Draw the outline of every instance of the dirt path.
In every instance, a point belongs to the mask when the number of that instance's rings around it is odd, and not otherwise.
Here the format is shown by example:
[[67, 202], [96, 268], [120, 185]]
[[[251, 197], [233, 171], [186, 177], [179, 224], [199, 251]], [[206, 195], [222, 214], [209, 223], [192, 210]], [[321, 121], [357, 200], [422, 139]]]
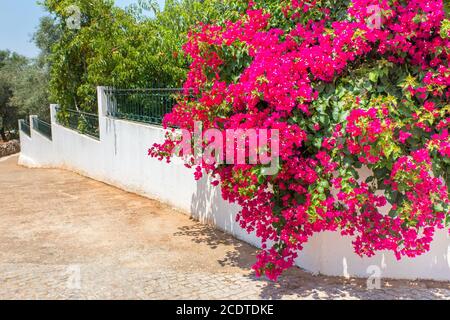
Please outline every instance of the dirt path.
[[256, 249], [208, 226], [202, 225], [158, 202], [141, 197], [67, 171], [48, 169], [27, 169], [17, 165], [17, 156], [0, 159], [0, 299], [24, 298], [29, 299], [62, 298], [81, 299], [199, 299], [244, 298], [248, 299], [349, 298], [389, 299], [393, 298], [450, 299], [450, 283], [390, 281], [384, 282], [381, 290], [367, 290], [365, 280], [360, 280], [313, 276], [298, 269], [291, 270], [276, 284], [255, 277], [250, 269]]

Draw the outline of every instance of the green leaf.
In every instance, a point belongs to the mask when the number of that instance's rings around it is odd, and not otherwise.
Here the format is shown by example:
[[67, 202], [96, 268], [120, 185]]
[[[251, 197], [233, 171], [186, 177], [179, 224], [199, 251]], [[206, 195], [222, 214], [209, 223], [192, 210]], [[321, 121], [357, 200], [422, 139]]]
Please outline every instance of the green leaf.
[[378, 81], [378, 77], [379, 77], [378, 73], [374, 71], [373, 71], [369, 73], [369, 80], [372, 82], [376, 83]]

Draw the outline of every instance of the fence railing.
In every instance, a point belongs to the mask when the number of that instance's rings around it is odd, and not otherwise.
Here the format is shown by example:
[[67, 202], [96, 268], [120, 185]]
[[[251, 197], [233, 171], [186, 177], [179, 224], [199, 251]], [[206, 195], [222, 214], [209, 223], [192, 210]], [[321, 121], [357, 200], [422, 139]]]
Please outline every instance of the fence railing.
[[31, 136], [31, 131], [29, 122], [23, 119], [20, 119], [19, 122], [20, 130], [29, 136]]
[[177, 99], [182, 93], [184, 89], [176, 88], [163, 88], [159, 89], [155, 88], [149, 89], [124, 89], [106, 88], [107, 104], [107, 115], [116, 118], [136, 121], [153, 124], [160, 125], [164, 117], [168, 113], [170, 113], [173, 107], [177, 103]]
[[46, 137], [51, 140], [52, 139], [52, 135], [51, 124], [48, 123], [36, 117], [35, 117], [32, 119], [33, 129], [37, 131]]
[[59, 109], [58, 107], [56, 115], [56, 122], [61, 125], [77, 131], [82, 134], [90, 136], [94, 138], [99, 139], [99, 119], [97, 114], [89, 113], [76, 110], [68, 109]]

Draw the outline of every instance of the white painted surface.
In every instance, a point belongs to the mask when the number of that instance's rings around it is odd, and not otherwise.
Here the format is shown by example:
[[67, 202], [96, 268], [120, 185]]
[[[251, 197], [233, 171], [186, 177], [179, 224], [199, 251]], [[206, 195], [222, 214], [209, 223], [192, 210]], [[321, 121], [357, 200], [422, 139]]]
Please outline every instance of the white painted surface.
[[[22, 152], [18, 160], [20, 164], [31, 167], [44, 167], [68, 169], [92, 178], [166, 203], [189, 214], [204, 223], [211, 223], [240, 239], [259, 247], [261, 242], [252, 234], [246, 234], [234, 220], [239, 207], [224, 201], [221, 197], [219, 188], [211, 187], [206, 177], [198, 181], [194, 180], [192, 171], [179, 162], [168, 164], [149, 157], [146, 152], [153, 144], [162, 142], [164, 138], [164, 131], [161, 127], [110, 118], [106, 116], [106, 100], [102, 88], [98, 88], [99, 108], [100, 140], [93, 139], [56, 124], [55, 119], [55, 105], [51, 105], [52, 129], [53, 137], [51, 141], [32, 129], [30, 137], [20, 132]], [[297, 261], [298, 265], [311, 272], [330, 275], [368, 277], [368, 267], [374, 265], [381, 269], [382, 277], [392, 278], [450, 280], [450, 238], [447, 231], [442, 230], [437, 233], [430, 252], [420, 257], [398, 261], [391, 253], [381, 253], [371, 258], [361, 258], [354, 254], [350, 238], [344, 238], [337, 233], [327, 232], [315, 235], [305, 247]]]

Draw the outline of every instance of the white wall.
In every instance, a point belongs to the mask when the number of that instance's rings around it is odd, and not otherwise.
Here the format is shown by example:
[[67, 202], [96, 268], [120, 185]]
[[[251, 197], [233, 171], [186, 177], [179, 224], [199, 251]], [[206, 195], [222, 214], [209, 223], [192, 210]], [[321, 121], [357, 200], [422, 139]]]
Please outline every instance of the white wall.
[[[19, 164], [30, 167], [41, 167], [62, 168], [74, 171], [97, 180], [161, 201], [191, 215], [204, 223], [210, 223], [242, 240], [259, 247], [261, 242], [254, 235], [244, 232], [235, 221], [235, 216], [240, 207], [223, 201], [218, 188], [210, 186], [207, 176], [199, 181], [194, 180], [192, 171], [179, 162], [168, 164], [149, 157], [146, 151], [155, 143], [161, 143], [164, 138], [164, 131], [161, 127], [110, 118], [106, 116], [106, 99], [103, 89], [98, 88], [100, 139], [96, 140], [59, 125], [55, 121], [55, 105], [51, 105], [52, 131], [52, 141], [32, 129], [30, 138], [21, 131], [20, 135], [22, 152], [19, 158]], [[382, 277], [392, 278], [450, 280], [450, 238], [447, 231], [442, 230], [437, 233], [430, 252], [418, 258], [397, 261], [391, 253], [381, 253], [371, 258], [361, 258], [354, 254], [350, 238], [344, 238], [337, 233], [327, 232], [315, 235], [305, 247], [297, 261], [298, 265], [314, 273], [341, 276], [368, 277], [367, 268], [373, 265], [380, 267]]]

